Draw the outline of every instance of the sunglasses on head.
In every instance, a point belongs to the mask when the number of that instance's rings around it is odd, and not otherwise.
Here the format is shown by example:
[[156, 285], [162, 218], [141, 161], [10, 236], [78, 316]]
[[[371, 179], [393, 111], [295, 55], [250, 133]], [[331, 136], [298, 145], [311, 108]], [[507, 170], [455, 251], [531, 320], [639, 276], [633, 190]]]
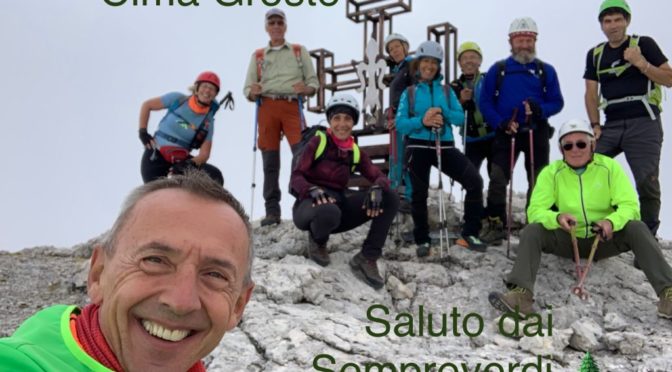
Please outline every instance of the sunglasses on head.
[[578, 141], [574, 143], [569, 142], [561, 144], [564, 151], [568, 151], [572, 150], [575, 145], [579, 149], [585, 149], [588, 145], [588, 143], [584, 141]]

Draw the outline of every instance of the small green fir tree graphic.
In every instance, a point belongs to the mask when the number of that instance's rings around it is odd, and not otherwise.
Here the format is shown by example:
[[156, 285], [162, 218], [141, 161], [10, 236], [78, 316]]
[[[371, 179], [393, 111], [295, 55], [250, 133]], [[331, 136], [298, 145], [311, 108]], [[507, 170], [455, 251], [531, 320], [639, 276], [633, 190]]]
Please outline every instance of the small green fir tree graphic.
[[589, 352], [587, 352], [584, 357], [581, 364], [579, 371], [580, 372], [599, 372], [599, 369], [596, 363]]

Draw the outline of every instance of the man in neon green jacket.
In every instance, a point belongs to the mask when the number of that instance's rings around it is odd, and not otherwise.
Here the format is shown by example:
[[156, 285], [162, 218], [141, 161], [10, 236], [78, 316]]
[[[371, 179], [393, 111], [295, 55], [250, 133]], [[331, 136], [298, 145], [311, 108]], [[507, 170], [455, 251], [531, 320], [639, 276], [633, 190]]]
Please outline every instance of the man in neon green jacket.
[[91, 303], [80, 309], [75, 306], [55, 305], [42, 310], [24, 322], [11, 337], [0, 339], [0, 371], [153, 371], [198, 372], [206, 371], [201, 360], [218, 345], [225, 332], [235, 327], [241, 318], [254, 286], [250, 276], [252, 258], [249, 220], [239, 202], [227, 191], [201, 171], [189, 171], [185, 175], [161, 179], [145, 184], [131, 193], [113, 227], [101, 244], [94, 248], [87, 284]]
[[587, 122], [580, 120], [570, 120], [563, 125], [559, 132], [560, 144], [563, 159], [553, 162], [543, 169], [539, 176], [527, 211], [529, 224], [521, 233], [517, 257], [513, 268], [507, 279], [509, 290], [506, 294], [491, 293], [489, 299], [492, 305], [502, 311], [514, 311], [517, 307], [522, 314], [532, 313], [534, 283], [539, 266], [542, 252], [569, 258], [573, 257], [570, 229], [575, 226], [581, 257], [587, 257], [595, 234], [590, 224], [595, 224], [600, 231], [600, 242], [594, 258], [601, 259], [617, 255], [631, 249], [649, 281], [659, 296], [658, 315], [672, 320], [672, 270], [666, 261], [654, 237], [640, 218], [637, 194], [620, 164], [612, 159], [595, 153], [595, 140], [592, 128]]

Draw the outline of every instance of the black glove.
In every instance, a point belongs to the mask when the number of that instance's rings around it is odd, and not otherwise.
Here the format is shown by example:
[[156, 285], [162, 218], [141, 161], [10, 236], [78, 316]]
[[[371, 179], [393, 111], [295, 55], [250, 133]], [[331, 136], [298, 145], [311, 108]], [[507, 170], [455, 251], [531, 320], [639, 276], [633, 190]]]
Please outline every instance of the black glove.
[[527, 100], [529, 107], [530, 105], [530, 109], [532, 112], [530, 118], [533, 122], [537, 122], [543, 120], [544, 120], [543, 115], [542, 109], [538, 103], [531, 100]]
[[147, 128], [140, 128], [139, 131], [139, 136], [140, 140], [145, 147], [150, 148], [151, 148], [151, 142], [154, 138], [148, 133]]
[[325, 191], [321, 188], [317, 186], [313, 186], [309, 188], [309, 195], [310, 197], [313, 201], [313, 206], [324, 204], [332, 203], [334, 202], [333, 198], [329, 197], [329, 195], [325, 193]]
[[506, 120], [501, 121], [498, 126], [498, 130], [509, 135], [512, 135], [513, 133], [511, 131], [510, 127], [512, 122], [510, 119], [506, 119]]
[[382, 188], [378, 185], [373, 185], [367, 192], [366, 198], [365, 198], [363, 207], [367, 210], [367, 214], [371, 211], [376, 217], [382, 208], [382, 202], [383, 192]]
[[188, 159], [174, 163], [171, 169], [173, 175], [174, 174], [183, 174], [190, 168], [198, 168], [198, 167], [191, 159]]

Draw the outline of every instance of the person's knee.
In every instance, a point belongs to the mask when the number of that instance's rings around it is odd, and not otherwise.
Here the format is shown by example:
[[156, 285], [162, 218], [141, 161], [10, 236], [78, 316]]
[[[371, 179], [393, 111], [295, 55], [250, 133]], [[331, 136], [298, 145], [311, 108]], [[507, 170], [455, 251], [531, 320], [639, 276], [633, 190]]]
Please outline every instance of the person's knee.
[[623, 229], [623, 231], [627, 237], [640, 237], [644, 235], [650, 234], [650, 231], [647, 225], [643, 222], [639, 220], [632, 220], [627, 222]]
[[313, 219], [313, 223], [316, 223], [321, 226], [330, 228], [332, 229], [337, 227], [340, 223], [342, 214], [340, 208], [335, 204], [325, 204], [312, 207], [316, 208], [315, 215]]
[[[527, 240], [532, 240], [533, 242], [540, 243], [541, 241], [541, 237], [545, 234], [549, 232], [542, 224], [538, 223], [531, 223], [523, 228], [520, 234], [520, 241]], [[540, 245], [539, 243], [535, 245]]]
[[489, 176], [491, 185], [496, 186], [501, 186], [505, 187], [508, 183], [508, 178], [504, 169], [499, 164], [493, 163], [491, 169]]
[[661, 195], [659, 178], [657, 172], [652, 173], [645, 176], [640, 176], [636, 183], [637, 190], [640, 198], [643, 199], [650, 198], [654, 198], [659, 199]]
[[471, 193], [476, 192], [482, 192], [483, 188], [483, 180], [479, 173], [472, 167], [470, 167], [471, 171], [467, 175], [466, 179], [463, 185], [466, 191]]
[[279, 171], [280, 165], [280, 155], [279, 151], [262, 151], [263, 168], [265, 172]]

